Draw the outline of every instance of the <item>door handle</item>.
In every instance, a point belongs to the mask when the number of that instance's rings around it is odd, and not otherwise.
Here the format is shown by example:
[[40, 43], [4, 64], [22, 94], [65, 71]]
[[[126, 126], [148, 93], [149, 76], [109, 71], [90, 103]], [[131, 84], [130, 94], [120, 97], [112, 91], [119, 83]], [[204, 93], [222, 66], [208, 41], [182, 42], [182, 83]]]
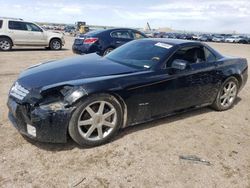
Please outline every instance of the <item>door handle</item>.
[[122, 43], [121, 41], [116, 41], [117, 44]]

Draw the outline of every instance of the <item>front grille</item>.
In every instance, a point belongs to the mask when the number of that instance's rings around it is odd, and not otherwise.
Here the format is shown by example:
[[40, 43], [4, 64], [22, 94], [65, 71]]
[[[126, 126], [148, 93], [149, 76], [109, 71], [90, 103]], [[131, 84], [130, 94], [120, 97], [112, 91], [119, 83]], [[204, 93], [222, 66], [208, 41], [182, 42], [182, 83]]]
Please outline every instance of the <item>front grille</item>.
[[16, 82], [13, 87], [12, 87], [10, 91], [10, 95], [20, 100], [23, 100], [27, 95], [28, 93], [29, 95], [29, 91], [20, 85], [18, 84], [20, 83]]

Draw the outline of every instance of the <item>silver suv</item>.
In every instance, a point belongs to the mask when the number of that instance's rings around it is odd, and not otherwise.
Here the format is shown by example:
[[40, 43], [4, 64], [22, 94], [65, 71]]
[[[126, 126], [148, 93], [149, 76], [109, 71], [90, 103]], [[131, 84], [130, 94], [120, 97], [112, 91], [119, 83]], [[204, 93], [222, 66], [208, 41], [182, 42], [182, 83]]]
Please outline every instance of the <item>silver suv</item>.
[[43, 29], [34, 23], [28, 22], [23, 21], [22, 19], [12, 18], [1, 18], [0, 16], [0, 50], [5, 51], [11, 50], [13, 46], [40, 46], [47, 47], [53, 50], [60, 50], [65, 43], [65, 41], [62, 33], [57, 33], [49, 31], [47, 31]]

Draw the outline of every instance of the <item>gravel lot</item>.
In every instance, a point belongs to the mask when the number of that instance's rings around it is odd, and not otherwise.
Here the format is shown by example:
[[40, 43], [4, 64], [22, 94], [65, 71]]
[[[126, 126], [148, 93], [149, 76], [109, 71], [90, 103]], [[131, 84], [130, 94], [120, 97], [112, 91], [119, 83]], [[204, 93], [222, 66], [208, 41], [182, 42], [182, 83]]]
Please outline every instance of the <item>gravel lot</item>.
[[[73, 38], [67, 37], [65, 48], [61, 51], [50, 51], [36, 48], [28, 49], [20, 48], [10, 52], [0, 52], [0, 99], [1, 103], [0, 110], [0, 187], [141, 187], [145, 188], [152, 187], [250, 187], [250, 87], [249, 82], [239, 95], [237, 102], [233, 109], [225, 112], [216, 112], [208, 108], [201, 109], [149, 123], [127, 128], [121, 131], [114, 141], [106, 145], [94, 148], [81, 148], [71, 140], [66, 144], [50, 144], [40, 143], [28, 140], [21, 136], [8, 120], [6, 103], [9, 88], [21, 71], [30, 66], [41, 62], [53, 59], [59, 59], [73, 55], [71, 48]], [[226, 55], [246, 57], [250, 63], [250, 45], [210, 43], [210, 45]], [[180, 155], [195, 155], [210, 162], [211, 166], [201, 162], [186, 161], [178, 159]]]

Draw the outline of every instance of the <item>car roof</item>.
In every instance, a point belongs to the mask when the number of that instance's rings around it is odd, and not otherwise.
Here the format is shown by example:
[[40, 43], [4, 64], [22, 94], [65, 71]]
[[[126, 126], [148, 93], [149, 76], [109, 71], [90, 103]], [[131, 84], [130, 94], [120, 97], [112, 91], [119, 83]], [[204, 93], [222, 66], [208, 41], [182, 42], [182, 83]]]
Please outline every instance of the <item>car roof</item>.
[[23, 19], [19, 18], [3, 17], [0, 17], [1, 20], [5, 20], [18, 21], [23, 21]]
[[127, 28], [112, 28], [108, 29], [105, 29], [105, 31], [110, 31], [123, 30], [135, 30], [137, 29]]
[[81, 35], [94, 35], [92, 36], [96, 35], [103, 34], [103, 33], [108, 34], [114, 31], [125, 30], [130, 30], [137, 31], [143, 33], [140, 31], [135, 29], [129, 28], [112, 28], [108, 29], [102, 29], [90, 31], [84, 34]]
[[199, 45], [203, 44], [201, 42], [189, 40], [174, 39], [164, 38], [148, 38], [146, 39], [142, 39], [140, 40], [145, 40], [159, 42], [166, 43], [172, 45], [186, 45], [190, 44], [195, 45], [195, 44]]
[[122, 30], [133, 30], [141, 32], [141, 31], [135, 29], [129, 28], [108, 28], [110, 29], [106, 29], [94, 30], [87, 33], [97, 33], [108, 32], [109, 33], [110, 32]]

